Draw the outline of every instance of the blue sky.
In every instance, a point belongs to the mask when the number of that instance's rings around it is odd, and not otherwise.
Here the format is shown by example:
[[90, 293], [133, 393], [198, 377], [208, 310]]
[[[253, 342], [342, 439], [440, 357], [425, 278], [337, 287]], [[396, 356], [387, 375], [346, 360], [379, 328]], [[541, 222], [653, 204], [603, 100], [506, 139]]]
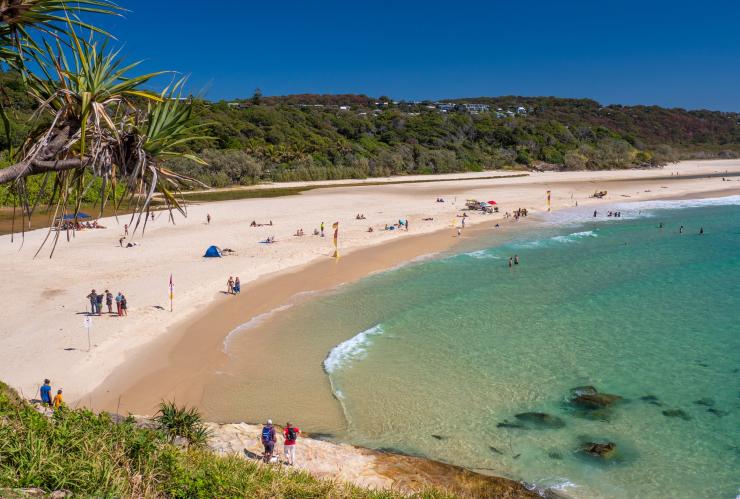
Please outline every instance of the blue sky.
[[538, 1], [406, 0], [365, 2], [357, 0], [269, 1], [118, 0], [118, 4], [130, 10], [123, 19], [98, 19], [120, 40], [128, 60], [144, 59], [143, 70], [172, 69], [190, 75], [190, 89], [214, 100], [249, 96], [257, 86], [267, 95], [298, 93], [364, 93], [372, 96], [387, 95], [395, 99], [432, 99], [489, 95], [546, 95], [593, 98], [603, 103], [641, 104], [740, 111], [740, 2], [706, 0], [702, 2], [647, 0]]

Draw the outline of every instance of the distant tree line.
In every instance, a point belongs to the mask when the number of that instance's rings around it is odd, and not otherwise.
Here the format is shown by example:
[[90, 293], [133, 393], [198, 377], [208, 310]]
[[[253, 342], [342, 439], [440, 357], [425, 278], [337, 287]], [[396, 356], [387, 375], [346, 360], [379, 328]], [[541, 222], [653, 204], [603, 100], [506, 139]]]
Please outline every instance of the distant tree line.
[[[251, 98], [229, 102], [195, 101], [193, 110], [199, 122], [206, 125], [201, 134], [212, 138], [193, 141], [181, 148], [183, 153], [195, 153], [208, 164], [198, 164], [183, 157], [167, 160], [167, 167], [215, 187], [271, 181], [318, 180], [486, 170], [499, 168], [576, 170], [654, 167], [689, 157], [734, 157], [740, 150], [740, 117], [735, 113], [668, 109], [652, 106], [602, 106], [593, 100], [504, 96], [446, 100], [455, 103], [472, 102], [489, 104], [491, 111], [473, 115], [465, 112], [441, 112], [430, 103], [393, 103], [386, 96], [376, 99], [362, 95], [297, 95], [267, 98], [257, 89]], [[4, 97], [14, 103], [13, 142], [19, 143], [33, 124], [27, 120], [34, 108], [11, 73], [0, 73]], [[529, 112], [510, 116], [495, 112], [523, 105]], [[0, 137], [0, 152], [8, 147], [7, 140]]]

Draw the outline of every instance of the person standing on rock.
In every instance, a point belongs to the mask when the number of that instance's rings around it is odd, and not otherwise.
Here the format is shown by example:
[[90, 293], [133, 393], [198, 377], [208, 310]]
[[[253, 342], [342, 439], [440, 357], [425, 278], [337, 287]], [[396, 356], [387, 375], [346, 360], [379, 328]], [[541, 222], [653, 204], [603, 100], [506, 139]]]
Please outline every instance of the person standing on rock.
[[295, 451], [296, 441], [301, 431], [296, 427], [292, 426], [290, 422], [287, 422], [284, 431], [284, 451], [286, 459], [288, 465], [295, 466]]
[[267, 422], [263, 428], [261, 434], [261, 441], [264, 447], [264, 454], [263, 459], [265, 463], [269, 463], [272, 457], [274, 451], [274, 447], [276, 440], [276, 436], [274, 427], [271, 419], [268, 419]]

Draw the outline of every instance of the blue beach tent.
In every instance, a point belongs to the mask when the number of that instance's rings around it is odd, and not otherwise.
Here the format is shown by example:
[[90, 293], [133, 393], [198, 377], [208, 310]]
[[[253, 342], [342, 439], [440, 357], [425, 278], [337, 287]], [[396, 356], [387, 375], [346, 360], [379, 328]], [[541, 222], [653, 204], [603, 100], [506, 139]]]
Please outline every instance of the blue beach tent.
[[221, 249], [213, 245], [208, 248], [203, 256], [206, 257], [222, 257]]
[[91, 218], [91, 216], [85, 213], [81, 212], [79, 212], [76, 216], [73, 214], [67, 214], [62, 216], [61, 219], [65, 221], [74, 220], [75, 218], [80, 219], [84, 219]]

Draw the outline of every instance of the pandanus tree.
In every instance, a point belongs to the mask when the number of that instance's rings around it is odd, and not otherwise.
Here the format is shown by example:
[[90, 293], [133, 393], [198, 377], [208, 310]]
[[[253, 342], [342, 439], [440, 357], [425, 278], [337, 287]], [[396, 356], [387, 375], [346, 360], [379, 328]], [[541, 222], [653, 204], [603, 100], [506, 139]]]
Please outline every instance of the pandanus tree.
[[[158, 194], [169, 210], [176, 209], [185, 215], [184, 204], [176, 195], [183, 185], [198, 182], [165, 168], [167, 157], [181, 156], [202, 163], [198, 158], [185, 152], [182, 146], [189, 141], [204, 138], [198, 134], [201, 126], [194, 122], [190, 100], [182, 97], [184, 79], [174, 80], [160, 93], [146, 89], [162, 72], [132, 75], [139, 63], [125, 64], [120, 52], [109, 49], [107, 34], [75, 17], [79, 12], [115, 14], [121, 10], [116, 6], [104, 0], [66, 1], [0, 0], [0, 63], [21, 73], [29, 93], [39, 104], [33, 117], [43, 124], [13, 154], [13, 164], [0, 170], [0, 184], [12, 183], [20, 205], [22, 216], [30, 216], [39, 200], [30, 198], [25, 180], [32, 176], [44, 176], [40, 195], [48, 193], [48, 207], [54, 207], [54, 218], [62, 214], [78, 214], [83, 196], [95, 185], [101, 212], [109, 200], [117, 208], [124, 199], [133, 207], [134, 230], [148, 214], [153, 197]], [[77, 32], [85, 29], [91, 34], [84, 40]], [[5, 129], [9, 129], [8, 119], [4, 119]]]

